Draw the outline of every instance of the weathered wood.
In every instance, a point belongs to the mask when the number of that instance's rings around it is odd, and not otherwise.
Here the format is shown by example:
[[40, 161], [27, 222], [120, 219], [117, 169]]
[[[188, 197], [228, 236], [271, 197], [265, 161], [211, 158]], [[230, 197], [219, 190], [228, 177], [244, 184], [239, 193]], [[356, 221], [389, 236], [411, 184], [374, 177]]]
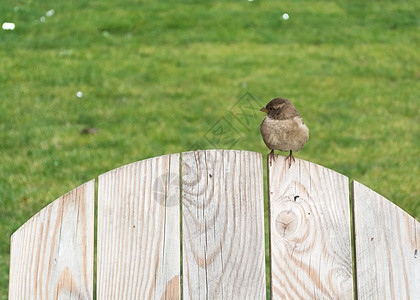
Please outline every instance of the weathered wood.
[[380, 195], [354, 180], [352, 186], [354, 226], [355, 232], [356, 282], [358, 299], [420, 299], [420, 223], [398, 207]]
[[93, 268], [94, 246], [94, 179], [82, 185], [54, 201], [39, 212], [18, 229], [12, 236], [11, 241], [10, 275], [9, 286], [9, 299], [93, 299]]
[[173, 154], [149, 159], [127, 165], [99, 176], [98, 193], [98, 204], [97, 291], [98, 299], [179, 299], [180, 295], [180, 221], [179, 154]]
[[264, 226], [264, 214], [262, 160], [260, 153], [240, 151], [210, 150], [182, 153], [182, 223], [183, 245], [183, 291], [184, 299], [265, 299]]
[[348, 182], [348, 178], [331, 170], [309, 162], [297, 159], [290, 168], [284, 157], [276, 155], [274, 158], [268, 157], [268, 172], [270, 231], [271, 283], [272, 299], [353, 299], [353, 294], [350, 213]]
[[[98, 186], [97, 299], [180, 299], [180, 213], [182, 209], [183, 294], [186, 299], [265, 299], [264, 210], [261, 154], [247, 151], [209, 150], [182, 153], [182, 167], [179, 154], [161, 156], [130, 164], [101, 175]], [[349, 194], [347, 177], [318, 165], [298, 159], [290, 167], [283, 156], [268, 158], [268, 174], [271, 277], [271, 293], [273, 299], [353, 299], [353, 290], [350, 233]], [[93, 299], [94, 206], [94, 181], [92, 180], [57, 199], [34, 216], [12, 235], [10, 263], [9, 299]], [[420, 294], [420, 223], [383, 197], [357, 182], [353, 182], [352, 187], [355, 242], [356, 291], [359, 299], [418, 299]], [[182, 206], [180, 201], [182, 181]]]

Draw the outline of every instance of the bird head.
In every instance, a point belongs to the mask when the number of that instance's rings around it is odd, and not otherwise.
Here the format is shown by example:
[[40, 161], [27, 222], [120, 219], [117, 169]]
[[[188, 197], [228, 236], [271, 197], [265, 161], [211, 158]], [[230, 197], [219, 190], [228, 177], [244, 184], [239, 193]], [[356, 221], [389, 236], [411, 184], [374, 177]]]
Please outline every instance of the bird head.
[[294, 117], [299, 115], [293, 104], [288, 100], [284, 98], [276, 98], [272, 100], [266, 105], [266, 106], [260, 109], [260, 111], [267, 113], [268, 116], [275, 119], [285, 119]]

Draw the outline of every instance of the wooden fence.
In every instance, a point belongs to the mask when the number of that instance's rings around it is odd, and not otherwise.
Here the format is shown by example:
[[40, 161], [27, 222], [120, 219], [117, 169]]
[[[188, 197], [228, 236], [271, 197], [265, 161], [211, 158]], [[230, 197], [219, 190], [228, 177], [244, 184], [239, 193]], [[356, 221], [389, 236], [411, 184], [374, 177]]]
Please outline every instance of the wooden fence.
[[[99, 176], [98, 181], [96, 275], [96, 295], [98, 299], [179, 299], [182, 293], [183, 299], [266, 299], [263, 163], [261, 154], [246, 151], [209, 150], [161, 156], [129, 164]], [[357, 182], [352, 182], [350, 203], [348, 177], [313, 163], [297, 159], [290, 169], [281, 155], [267, 161], [268, 178], [271, 299], [416, 299], [420, 299], [420, 224], [402, 210], [378, 194]], [[9, 299], [94, 299], [95, 181], [91, 180], [54, 201], [29, 220], [11, 236], [11, 249]]]

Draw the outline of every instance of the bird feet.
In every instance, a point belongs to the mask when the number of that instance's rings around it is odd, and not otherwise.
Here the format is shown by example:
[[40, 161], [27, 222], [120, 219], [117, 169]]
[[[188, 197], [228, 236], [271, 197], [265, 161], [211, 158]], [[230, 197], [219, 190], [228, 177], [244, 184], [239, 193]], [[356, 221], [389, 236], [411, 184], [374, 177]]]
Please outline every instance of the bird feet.
[[289, 158], [289, 168], [290, 168], [292, 164], [292, 159], [294, 163], [295, 161], [295, 159], [293, 155], [292, 154], [292, 150], [290, 150], [290, 152], [288, 156], [286, 158], [286, 163]]
[[270, 151], [272, 152], [268, 153], [267, 158], [267, 160], [270, 164], [271, 167], [273, 160], [274, 162], [274, 150], [272, 150]]
[[[292, 159], [294, 163], [295, 161], [295, 159], [293, 155], [292, 156], [292, 151], [291, 149], [289, 154], [285, 159], [287, 164], [287, 160], [289, 160], [289, 168], [290, 168], [292, 164]], [[270, 162], [274, 161], [274, 150], [272, 150], [267, 156], [269, 162], [272, 163]]]

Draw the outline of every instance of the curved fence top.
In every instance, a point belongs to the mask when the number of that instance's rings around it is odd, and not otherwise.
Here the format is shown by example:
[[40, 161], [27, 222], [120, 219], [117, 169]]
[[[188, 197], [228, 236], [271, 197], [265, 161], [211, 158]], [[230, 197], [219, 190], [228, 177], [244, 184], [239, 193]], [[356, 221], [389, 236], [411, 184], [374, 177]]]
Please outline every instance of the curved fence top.
[[[264, 206], [264, 191], [262, 154], [254, 152], [229, 150], [205, 150], [160, 156], [133, 163], [102, 174], [98, 177], [97, 249], [94, 253], [95, 238], [95, 181], [91, 180], [54, 201], [34, 216], [12, 235], [10, 268], [9, 299], [93, 299], [95, 279], [97, 299], [179, 299], [182, 295], [184, 299], [265, 299], [267, 283], [271, 286], [269, 295], [274, 299], [352, 299], [354, 289], [358, 298], [392, 299], [414, 299], [420, 295], [420, 224], [402, 210], [378, 194], [357, 182], [353, 182], [350, 194], [347, 177], [327, 168], [299, 159], [289, 168], [283, 156], [269, 157], [267, 161], [268, 183], [268, 204]], [[267, 210], [269, 251], [265, 253], [265, 206]], [[268, 283], [266, 282], [266, 261], [270, 263]], [[96, 258], [97, 276], [93, 278], [95, 254]]]

